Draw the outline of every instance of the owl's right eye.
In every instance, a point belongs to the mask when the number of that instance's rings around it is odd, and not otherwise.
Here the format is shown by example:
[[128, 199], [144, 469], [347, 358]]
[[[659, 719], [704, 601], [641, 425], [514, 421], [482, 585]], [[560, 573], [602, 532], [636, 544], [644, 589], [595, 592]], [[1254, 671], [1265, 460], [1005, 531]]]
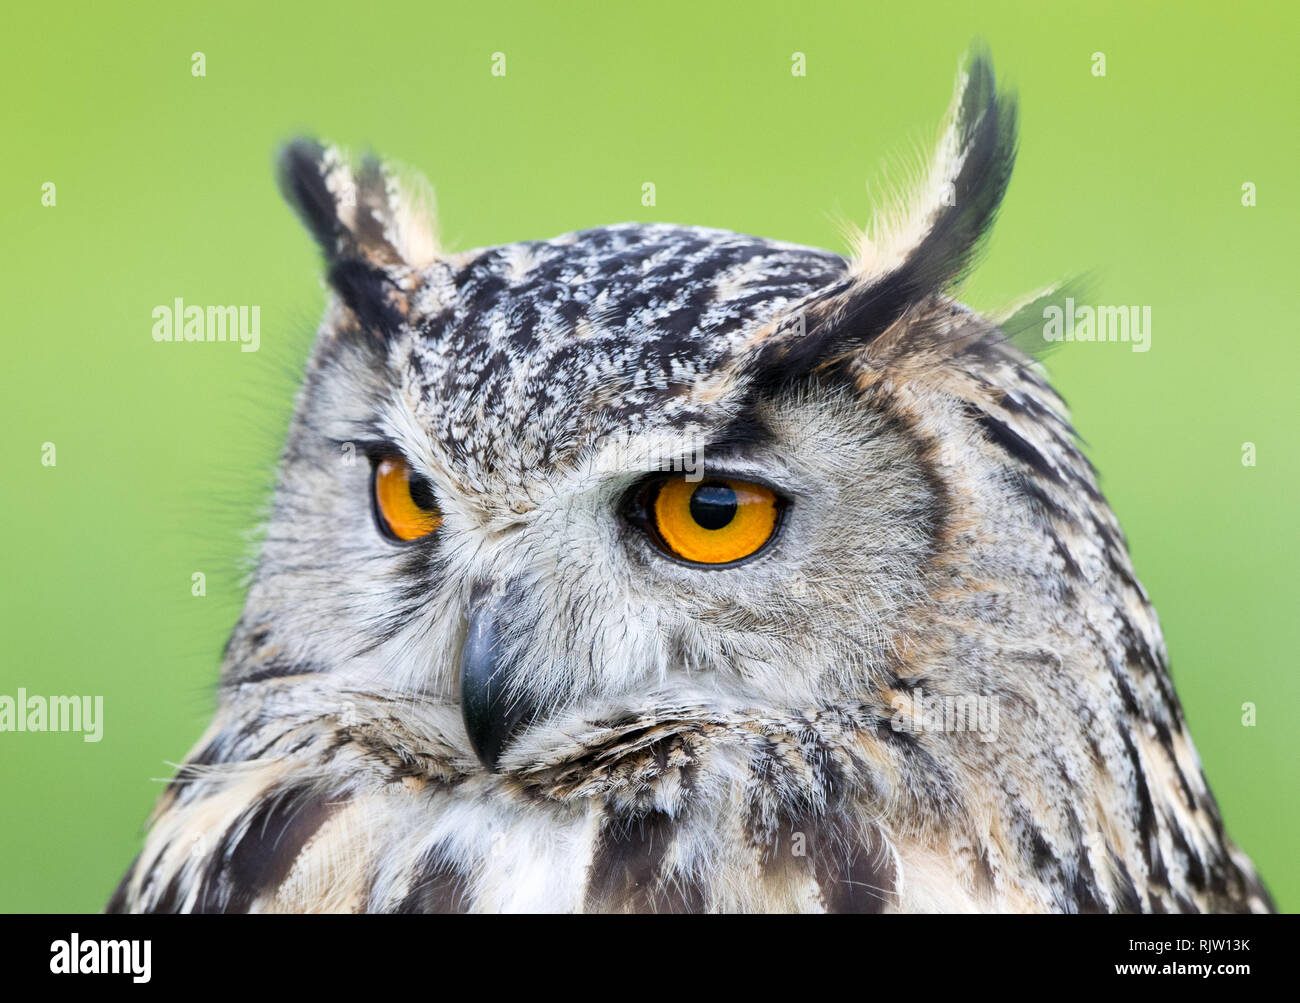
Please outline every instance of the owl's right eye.
[[428, 536], [441, 526], [442, 516], [427, 480], [413, 471], [409, 463], [400, 455], [384, 455], [375, 462], [372, 477], [372, 498], [377, 524], [386, 537], [398, 542], [409, 542]]
[[733, 566], [761, 552], [777, 535], [786, 501], [771, 488], [763, 484], [728, 477], [712, 478], [696, 482], [679, 475], [652, 479], [645, 483], [630, 497], [625, 510], [633, 522], [642, 527], [653, 544], [664, 554], [681, 562], [701, 567], [723, 568]]

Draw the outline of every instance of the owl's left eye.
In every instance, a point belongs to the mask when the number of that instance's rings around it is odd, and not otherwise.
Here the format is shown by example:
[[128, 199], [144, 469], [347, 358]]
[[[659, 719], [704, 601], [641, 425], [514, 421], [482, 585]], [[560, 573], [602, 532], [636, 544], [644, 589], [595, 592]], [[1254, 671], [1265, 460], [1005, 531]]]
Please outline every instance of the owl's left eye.
[[774, 490], [762, 484], [731, 478], [710, 478], [693, 482], [680, 474], [651, 480], [632, 495], [629, 516], [644, 529], [652, 542], [664, 553], [686, 563], [717, 567], [735, 564], [759, 553], [776, 536], [785, 502]]
[[372, 477], [372, 499], [378, 525], [384, 535], [397, 542], [409, 542], [429, 535], [440, 527], [442, 518], [428, 481], [413, 471], [409, 463], [402, 456], [386, 455], [376, 459]]

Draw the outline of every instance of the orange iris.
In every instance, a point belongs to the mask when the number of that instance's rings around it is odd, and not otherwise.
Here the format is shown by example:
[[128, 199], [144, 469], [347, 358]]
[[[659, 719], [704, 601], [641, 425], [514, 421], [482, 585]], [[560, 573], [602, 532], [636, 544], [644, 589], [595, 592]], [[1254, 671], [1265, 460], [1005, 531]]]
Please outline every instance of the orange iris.
[[759, 484], [733, 479], [709, 479], [691, 482], [680, 476], [665, 480], [655, 495], [652, 508], [655, 527], [662, 541], [674, 555], [684, 560], [702, 564], [725, 564], [741, 560], [755, 553], [772, 537], [777, 525], [779, 510], [777, 497], [771, 489]]
[[377, 463], [374, 471], [373, 486], [375, 506], [384, 527], [393, 538], [402, 541], [411, 541], [428, 535], [440, 527], [442, 519], [426, 480], [414, 475], [408, 462], [399, 456], [385, 456]]

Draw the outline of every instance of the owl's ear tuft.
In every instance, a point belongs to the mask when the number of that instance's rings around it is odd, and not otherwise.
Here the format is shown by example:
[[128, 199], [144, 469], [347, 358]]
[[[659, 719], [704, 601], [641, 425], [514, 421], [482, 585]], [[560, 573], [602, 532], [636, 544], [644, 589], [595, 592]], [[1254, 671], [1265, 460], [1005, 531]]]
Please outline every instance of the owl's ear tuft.
[[986, 46], [977, 42], [970, 50], [957, 77], [955, 93], [936, 150], [924, 180], [896, 207], [880, 207], [859, 239], [851, 271], [860, 281], [871, 282], [888, 277], [922, 296], [942, 291], [964, 277], [988, 234], [1009, 183], [1016, 155], [1018, 107], [1014, 93], [997, 89], [991, 58]]
[[431, 190], [419, 175], [401, 174], [370, 156], [356, 167], [340, 149], [303, 138], [290, 142], [280, 153], [278, 168], [280, 188], [287, 202], [293, 207], [324, 252], [330, 283], [364, 326], [384, 334], [400, 324], [409, 307], [409, 295], [416, 283], [415, 274], [439, 259]]
[[994, 220], [1011, 176], [1017, 144], [1017, 103], [1014, 93], [997, 90], [991, 60], [984, 46], [975, 44], [958, 76], [956, 93], [928, 177], [902, 211], [878, 213], [859, 241], [856, 254], [844, 279], [814, 295], [764, 335], [742, 364], [761, 382], [788, 383], [820, 365], [832, 363], [870, 344], [910, 310], [953, 288], [968, 272]]

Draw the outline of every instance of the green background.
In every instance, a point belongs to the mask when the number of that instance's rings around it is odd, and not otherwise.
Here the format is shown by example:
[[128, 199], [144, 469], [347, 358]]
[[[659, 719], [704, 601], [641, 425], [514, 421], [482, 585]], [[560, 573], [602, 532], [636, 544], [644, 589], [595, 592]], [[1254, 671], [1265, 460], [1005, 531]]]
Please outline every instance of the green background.
[[[1160, 611], [1187, 717], [1231, 833], [1253, 856], [1283, 909], [1300, 907], [1297, 863], [1297, 528], [1295, 252], [1297, 135], [1294, 68], [1298, 20], [1294, 4], [1146, 4], [700, 3], [669, 4], [329, 4], [41, 4], [8, 11], [0, 69], [5, 108], [0, 176], [5, 323], [0, 693], [103, 694], [106, 736], [94, 745], [73, 734], [0, 734], [0, 911], [99, 910], [138, 847], [141, 825], [169, 770], [199, 735], [211, 710], [221, 646], [241, 607], [240, 581], [300, 370], [324, 300], [315, 250], [274, 190], [271, 151], [300, 130], [386, 153], [426, 172], [438, 191], [443, 242], [458, 249], [632, 219], [703, 224], [843, 250], [842, 221], [865, 221], [882, 176], [892, 185], [934, 138], [961, 54], [980, 35], [1022, 98], [1022, 151], [999, 225], [965, 298], [991, 309], [1067, 275], [1092, 272], [1091, 302], [1152, 306], [1152, 350], [1140, 355], [1118, 344], [1064, 346], [1048, 359], [1131, 542], [1135, 564]], [[263, 350], [246, 354], [229, 344], [155, 344], [150, 310], [179, 296], [194, 304], [260, 304]], [[792, 52], [807, 53], [807, 78], [791, 76]], [[641, 207], [642, 182], [656, 182], [658, 206]], [[191, 597], [192, 573], [207, 574], [207, 597]], [[192, 52], [205, 52], [207, 77], [191, 77]], [[1258, 206], [1241, 206], [1242, 183], [1257, 184]], [[57, 467], [40, 465], [42, 443], [56, 443]], [[507, 54], [506, 77], [489, 74], [493, 52]], [[41, 207], [43, 182], [57, 184], [57, 206]], [[1092, 76], [1092, 52], [1106, 53], [1107, 77]], [[1241, 465], [1245, 441], [1257, 444], [1258, 466]], [[1257, 705], [1257, 725], [1242, 726], [1245, 701]]]

